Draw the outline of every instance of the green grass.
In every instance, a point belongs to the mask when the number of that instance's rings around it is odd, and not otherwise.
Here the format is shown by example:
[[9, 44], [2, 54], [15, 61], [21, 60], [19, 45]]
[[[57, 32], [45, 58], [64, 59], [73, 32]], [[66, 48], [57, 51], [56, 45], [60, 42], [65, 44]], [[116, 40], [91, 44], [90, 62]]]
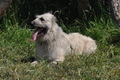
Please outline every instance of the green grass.
[[[77, 32], [89, 36], [95, 40], [96, 40], [97, 45], [98, 47], [95, 53], [96, 54], [86, 55], [72, 55], [66, 56], [66, 60], [61, 64], [54, 65], [44, 60], [40, 61], [36, 66], [32, 66], [31, 63], [32, 62], [35, 55], [35, 42], [30, 42], [30, 39], [33, 32], [30, 28], [29, 30], [26, 20], [28, 19], [23, 19], [20, 21], [21, 19], [19, 19], [17, 10], [15, 10], [21, 8], [17, 6], [18, 7], [12, 8], [10, 8], [7, 13], [3, 18], [3, 20], [0, 25], [0, 80], [120, 80], [120, 29], [116, 29], [110, 17], [105, 16], [105, 19], [103, 16], [98, 20], [96, 17], [93, 21], [89, 21], [87, 25], [89, 27], [83, 27], [80, 21], [76, 19], [71, 22], [75, 22], [74, 23], [68, 24], [69, 20], [73, 20], [68, 17], [67, 21], [63, 19], [59, 20], [59, 22], [61, 26], [66, 33]], [[69, 7], [65, 7], [67, 8], [67, 11], [71, 6], [69, 4]], [[29, 10], [32, 6], [28, 6]], [[23, 17], [25, 16], [21, 15], [19, 15]], [[30, 16], [32, 15], [28, 15], [26, 16]], [[60, 15], [56, 16], [59, 17], [59, 16]], [[67, 24], [64, 23], [68, 22], [67, 23]]]
[[[0, 80], [57, 80], [61, 79], [66, 80], [119, 80], [120, 78], [120, 48], [119, 37], [120, 31], [114, 27], [112, 22], [110, 21], [106, 24], [103, 23], [98, 21], [91, 21], [90, 23], [89, 21], [90, 27], [91, 28], [87, 28], [82, 32], [80, 32], [81, 30], [79, 25], [79, 31], [77, 25], [76, 27], [77, 29], [76, 30], [74, 26], [74, 29], [80, 33], [82, 33], [88, 36], [90, 36], [96, 40], [98, 47], [98, 48], [95, 54], [92, 54], [88, 56], [82, 55], [78, 55], [80, 56], [73, 55], [67, 56], [65, 62], [61, 63], [63, 64], [53, 65], [48, 62], [44, 60], [35, 66], [31, 66], [32, 57], [34, 57], [35, 47], [34, 49], [35, 44], [34, 42], [30, 42], [30, 37], [31, 39], [32, 32], [30, 29], [26, 28], [21, 28], [21, 26], [17, 25], [18, 24], [12, 26], [8, 25], [4, 25], [8, 27], [7, 28], [0, 31], [0, 39], [1, 37], [0, 44]], [[72, 28], [72, 27], [67, 30], [66, 30], [65, 25], [61, 24], [61, 25], [63, 28], [65, 30], [69, 32], [75, 32]]]

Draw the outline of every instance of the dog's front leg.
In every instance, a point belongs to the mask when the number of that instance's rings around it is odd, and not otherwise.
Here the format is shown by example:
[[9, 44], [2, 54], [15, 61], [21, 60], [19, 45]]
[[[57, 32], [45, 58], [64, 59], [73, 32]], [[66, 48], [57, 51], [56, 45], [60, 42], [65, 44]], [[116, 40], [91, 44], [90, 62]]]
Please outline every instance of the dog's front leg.
[[35, 60], [30, 64], [34, 65], [38, 64], [38, 60], [37, 56], [35, 56]]
[[59, 57], [61, 58], [56, 59], [50, 63], [54, 64], [58, 64], [63, 62], [65, 58], [63, 57]]
[[50, 63], [55, 64], [62, 63], [65, 59], [65, 54], [62, 50], [57, 53], [52, 55], [53, 59], [54, 60]]
[[42, 59], [44, 55], [42, 51], [43, 50], [37, 42], [36, 44], [36, 49], [35, 56], [35, 60], [30, 64], [35, 65], [38, 63], [38, 62], [41, 57]]
[[30, 64], [32, 65], [36, 65], [38, 62], [39, 61], [34, 61]]

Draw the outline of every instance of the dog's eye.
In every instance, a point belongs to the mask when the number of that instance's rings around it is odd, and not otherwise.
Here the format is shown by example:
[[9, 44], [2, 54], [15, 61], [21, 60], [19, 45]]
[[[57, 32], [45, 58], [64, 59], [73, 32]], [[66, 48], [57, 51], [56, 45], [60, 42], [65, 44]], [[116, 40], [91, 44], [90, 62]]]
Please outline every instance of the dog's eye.
[[46, 21], [41, 17], [40, 20], [42, 21]]

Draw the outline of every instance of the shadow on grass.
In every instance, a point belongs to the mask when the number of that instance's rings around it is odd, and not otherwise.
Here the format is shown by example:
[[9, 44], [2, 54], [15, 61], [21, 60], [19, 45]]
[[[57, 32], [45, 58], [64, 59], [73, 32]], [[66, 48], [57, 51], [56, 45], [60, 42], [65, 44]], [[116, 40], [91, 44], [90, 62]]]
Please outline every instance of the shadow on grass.
[[27, 58], [21, 59], [21, 62], [24, 63], [32, 62], [36, 59], [33, 57], [29, 57]]

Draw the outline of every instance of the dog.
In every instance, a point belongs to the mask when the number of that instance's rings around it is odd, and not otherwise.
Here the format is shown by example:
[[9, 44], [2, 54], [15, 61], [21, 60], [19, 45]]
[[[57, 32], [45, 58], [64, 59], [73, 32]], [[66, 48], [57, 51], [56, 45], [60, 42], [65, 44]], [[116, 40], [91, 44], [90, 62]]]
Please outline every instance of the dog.
[[33, 63], [33, 64], [38, 62], [39, 59], [42, 58], [51, 62], [55, 64], [60, 63], [58, 62], [63, 62], [65, 60], [65, 56], [70, 54], [74, 54], [81, 55], [83, 53], [88, 53], [86, 54], [93, 53], [94, 53], [97, 48], [97, 46], [95, 42], [92, 38], [86, 36], [78, 33], [71, 33], [67, 34], [64, 32], [63, 31], [61, 27], [59, 27], [56, 21], [58, 20], [56, 18], [52, 13], [48, 12], [49, 13], [45, 13], [41, 15], [36, 15], [36, 19], [32, 21], [31, 22], [32, 25], [36, 28], [32, 37], [31, 41], [36, 41], [36, 52], [35, 61], [31, 63]]

